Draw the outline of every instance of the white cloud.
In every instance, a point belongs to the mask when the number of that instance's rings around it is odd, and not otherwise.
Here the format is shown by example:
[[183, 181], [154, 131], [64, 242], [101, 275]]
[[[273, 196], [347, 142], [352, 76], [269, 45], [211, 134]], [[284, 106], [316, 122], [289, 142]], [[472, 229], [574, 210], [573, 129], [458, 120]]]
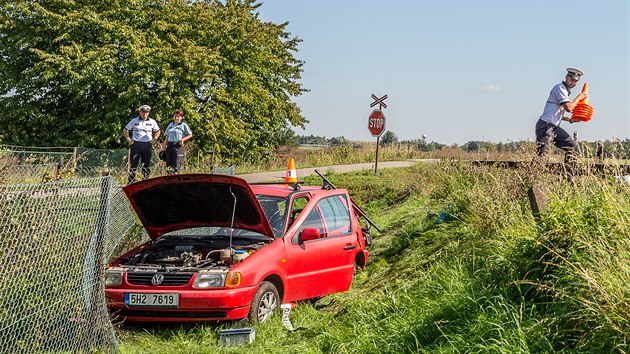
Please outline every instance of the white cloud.
[[495, 92], [501, 91], [501, 87], [497, 85], [493, 84], [489, 84], [483, 87], [483, 89], [484, 91]]

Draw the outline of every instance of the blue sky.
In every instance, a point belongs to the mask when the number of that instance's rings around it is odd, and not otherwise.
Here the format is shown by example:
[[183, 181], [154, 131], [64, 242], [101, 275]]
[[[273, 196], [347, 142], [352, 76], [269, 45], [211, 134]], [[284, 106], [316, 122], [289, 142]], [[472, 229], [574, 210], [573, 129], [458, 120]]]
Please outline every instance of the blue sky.
[[563, 127], [572, 134], [576, 129], [583, 140], [630, 138], [629, 93], [629, 6], [627, 1], [390, 1], [264, 0], [258, 10], [261, 19], [276, 23], [289, 22], [287, 30], [303, 40], [295, 56], [305, 61], [301, 83], [310, 91], [294, 99], [309, 122], [305, 130], [295, 129], [299, 135], [342, 136], [352, 140], [374, 140], [367, 128], [372, 93], [379, 97], [387, 94], [386, 125], [401, 140], [415, 139], [427, 134], [427, 140], [448, 144], [479, 140], [498, 142], [534, 139], [534, 127], [552, 87], [563, 80], [567, 66], [577, 67], [586, 72], [570, 98], [575, 97], [585, 81], [589, 85], [590, 103], [596, 111], [591, 121], [573, 125], [563, 122]]

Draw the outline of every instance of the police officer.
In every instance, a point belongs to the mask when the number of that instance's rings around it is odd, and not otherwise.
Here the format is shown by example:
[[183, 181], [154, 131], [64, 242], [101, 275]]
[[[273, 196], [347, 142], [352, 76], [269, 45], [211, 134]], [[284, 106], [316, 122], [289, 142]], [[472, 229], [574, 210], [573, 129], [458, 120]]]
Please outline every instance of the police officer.
[[551, 143], [565, 151], [565, 162], [571, 162], [576, 160], [574, 149], [576, 144], [574, 139], [563, 129], [559, 126], [562, 120], [574, 123], [573, 119], [564, 115], [565, 112], [572, 112], [580, 100], [588, 98], [588, 93], [582, 92], [576, 96], [573, 100], [568, 99], [571, 93], [570, 90], [575, 87], [580, 78], [583, 74], [582, 70], [575, 68], [567, 68], [567, 73], [564, 81], [558, 84], [553, 87], [545, 104], [543, 112], [536, 124], [535, 129], [537, 148], [537, 155], [540, 157], [544, 156], [550, 148]]
[[142, 166], [143, 179], [149, 178], [152, 153], [152, 145], [160, 135], [160, 130], [156, 121], [148, 116], [152, 107], [143, 104], [139, 109], [139, 116], [130, 120], [123, 130], [123, 133], [130, 146], [129, 154], [130, 168], [129, 172], [128, 183], [134, 183], [136, 176], [136, 170], [141, 160]]
[[192, 137], [192, 132], [189, 126], [183, 120], [184, 116], [183, 111], [178, 109], [174, 111], [173, 120], [167, 127], [166, 132], [167, 139], [165, 143], [166, 145], [165, 149], [167, 172], [170, 175], [179, 172], [182, 163], [184, 158], [184, 142]]
[[605, 158], [605, 148], [603, 142], [600, 140], [598, 140], [597, 143], [596, 153], [596, 157], [601, 161], [603, 161]]

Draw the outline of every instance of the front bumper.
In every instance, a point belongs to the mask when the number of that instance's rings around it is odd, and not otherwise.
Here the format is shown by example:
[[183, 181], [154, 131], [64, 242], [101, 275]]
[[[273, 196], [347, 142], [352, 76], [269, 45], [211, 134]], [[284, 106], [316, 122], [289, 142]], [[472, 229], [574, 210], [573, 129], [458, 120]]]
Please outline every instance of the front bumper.
[[[155, 321], [174, 322], [197, 321], [235, 320], [247, 317], [251, 303], [256, 291], [256, 286], [230, 289], [159, 289], [159, 287], [143, 288], [106, 288], [105, 293], [108, 307], [114, 316], [129, 321]], [[154, 308], [130, 307], [124, 303], [124, 293], [179, 293], [179, 305], [176, 309], [166, 308]]]

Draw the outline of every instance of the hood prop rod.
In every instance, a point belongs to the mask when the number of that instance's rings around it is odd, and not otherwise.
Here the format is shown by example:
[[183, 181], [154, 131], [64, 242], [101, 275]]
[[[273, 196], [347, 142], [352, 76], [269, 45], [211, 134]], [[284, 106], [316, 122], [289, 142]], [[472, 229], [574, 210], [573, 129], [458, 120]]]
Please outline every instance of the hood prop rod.
[[235, 195], [232, 191], [232, 185], [231, 183], [229, 190], [234, 199], [233, 208], [231, 219], [230, 228], [230, 234], [229, 245], [230, 253], [232, 253], [232, 241], [234, 228], [233, 227], [234, 223], [236, 206], [237, 202], [237, 199]]

